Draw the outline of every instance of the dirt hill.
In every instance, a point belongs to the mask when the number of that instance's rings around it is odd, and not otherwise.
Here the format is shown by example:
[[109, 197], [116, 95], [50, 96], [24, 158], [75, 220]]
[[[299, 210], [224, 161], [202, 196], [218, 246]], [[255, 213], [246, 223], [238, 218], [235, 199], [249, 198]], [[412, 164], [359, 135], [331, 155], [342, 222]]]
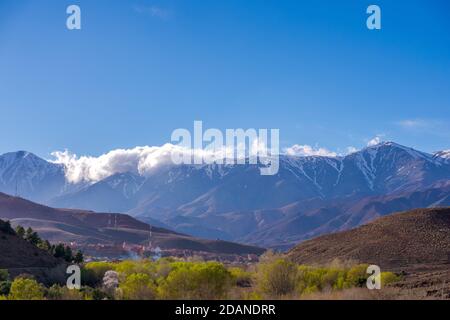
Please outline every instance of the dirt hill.
[[45, 251], [39, 249], [35, 246], [17, 236], [12, 232], [8, 232], [5, 227], [6, 225], [4, 221], [0, 220], [0, 269], [7, 269], [12, 276], [15, 276], [21, 274], [30, 274], [44, 282], [51, 278], [58, 280], [64, 273], [65, 263], [61, 260], [55, 258]]
[[447, 265], [450, 269], [450, 208], [442, 208], [438, 209], [421, 209], [395, 214], [381, 218], [375, 221], [352, 230], [323, 236], [304, 242], [292, 249], [288, 254], [295, 261], [302, 264], [327, 264], [337, 258], [343, 261], [352, 261], [379, 265], [383, 269], [409, 268], [420, 265], [429, 266]]
[[24, 199], [0, 193], [0, 219], [10, 220], [13, 225], [21, 225], [25, 227], [32, 227], [43, 238], [55, 243], [75, 243], [82, 247], [92, 244], [117, 245], [128, 244], [148, 244], [150, 239], [153, 245], [166, 249], [176, 249], [209, 252], [216, 254], [260, 254], [265, 251], [261, 248], [222, 241], [201, 239], [178, 233], [165, 229], [152, 226], [137, 220], [128, 215], [112, 213], [100, 213], [82, 210], [57, 209], [37, 204]]

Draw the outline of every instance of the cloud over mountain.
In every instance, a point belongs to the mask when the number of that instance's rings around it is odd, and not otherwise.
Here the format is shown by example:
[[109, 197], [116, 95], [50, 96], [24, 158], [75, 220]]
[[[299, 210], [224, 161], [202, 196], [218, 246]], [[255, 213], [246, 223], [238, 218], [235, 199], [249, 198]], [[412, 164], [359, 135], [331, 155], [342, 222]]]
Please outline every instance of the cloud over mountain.
[[321, 156], [336, 157], [338, 154], [325, 148], [319, 147], [315, 147], [308, 145], [300, 145], [296, 144], [291, 147], [285, 149], [285, 153], [288, 155], [293, 156]]
[[66, 169], [66, 176], [69, 182], [73, 183], [86, 182], [96, 182], [118, 173], [132, 172], [138, 174], [143, 175], [147, 174], [156, 167], [170, 163], [172, 152], [177, 151], [183, 153], [188, 151], [171, 144], [166, 144], [160, 147], [150, 146], [137, 147], [130, 149], [118, 149], [110, 151], [97, 157], [89, 156], [78, 156], [67, 150], [63, 152], [57, 151], [51, 154], [56, 158], [51, 162], [64, 165]]
[[[51, 154], [55, 158], [49, 162], [64, 165], [67, 180], [71, 183], [78, 183], [83, 182], [94, 183], [102, 180], [115, 174], [131, 172], [143, 176], [149, 176], [157, 167], [174, 165], [173, 158], [178, 158], [182, 157], [192, 159], [192, 163], [203, 163], [202, 159], [207, 163], [219, 162], [220, 159], [241, 158], [245, 156], [265, 155], [268, 151], [265, 144], [254, 140], [251, 145], [247, 153], [244, 146], [240, 145], [234, 150], [227, 146], [219, 148], [192, 149], [168, 143], [161, 146], [140, 146], [129, 149], [115, 149], [99, 156], [79, 156], [67, 150], [63, 151], [56, 151]], [[284, 148], [281, 153], [288, 156], [303, 157], [313, 156], [328, 157], [334, 158], [339, 156], [343, 156], [359, 151], [353, 147], [348, 147], [345, 153], [341, 153], [335, 152], [323, 147], [295, 144], [290, 147]], [[376, 137], [368, 142], [368, 146], [373, 146], [381, 142], [380, 137]]]

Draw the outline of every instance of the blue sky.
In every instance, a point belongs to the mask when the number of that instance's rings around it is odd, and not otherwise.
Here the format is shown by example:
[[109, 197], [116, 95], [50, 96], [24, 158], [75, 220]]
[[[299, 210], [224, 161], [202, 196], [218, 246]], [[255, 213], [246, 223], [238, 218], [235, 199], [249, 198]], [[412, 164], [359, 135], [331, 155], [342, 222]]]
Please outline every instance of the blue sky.
[[[450, 3], [445, 0], [378, 1], [328, 1], [188, 0], [172, 1], [72, 0], [0, 0], [0, 153], [24, 149], [48, 158], [51, 151], [68, 149], [78, 154], [98, 155], [117, 148], [131, 148], [138, 145], [160, 145], [169, 141], [172, 131], [177, 128], [192, 128], [194, 120], [202, 120], [207, 128], [279, 128], [282, 147], [301, 143], [343, 153], [349, 145], [360, 149], [375, 136], [428, 151], [450, 149]], [[366, 7], [376, 3], [382, 8], [382, 31], [369, 31], [366, 27]], [[82, 12], [82, 31], [66, 30], [66, 7], [72, 4], [80, 5]]]

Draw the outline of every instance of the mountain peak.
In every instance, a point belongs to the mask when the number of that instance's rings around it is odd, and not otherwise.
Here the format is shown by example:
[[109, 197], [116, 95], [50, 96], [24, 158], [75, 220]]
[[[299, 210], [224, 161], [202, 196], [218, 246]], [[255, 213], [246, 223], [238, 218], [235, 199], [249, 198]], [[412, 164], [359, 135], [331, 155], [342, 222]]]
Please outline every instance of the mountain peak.
[[429, 160], [433, 158], [433, 155], [430, 154], [425, 152], [419, 151], [413, 148], [402, 145], [392, 141], [386, 141], [372, 146], [368, 146], [368, 147], [362, 150], [363, 151], [376, 151], [378, 152], [382, 150], [393, 150], [391, 149], [398, 150], [408, 153], [410, 156], [416, 159], [420, 158], [423, 159], [427, 159]]
[[450, 148], [449, 150], [445, 150], [439, 151], [434, 153], [433, 156], [436, 158], [441, 158], [445, 159], [450, 160]]
[[19, 151], [6, 153], [2, 155], [0, 155], [0, 158], [7, 159], [11, 161], [20, 161], [24, 160], [31, 161], [47, 162], [47, 161], [30, 152], [22, 150]]
[[376, 144], [370, 145], [366, 148], [374, 148], [372, 149], [383, 147], [393, 147], [408, 148], [404, 146], [397, 143], [393, 141], [382, 141]]

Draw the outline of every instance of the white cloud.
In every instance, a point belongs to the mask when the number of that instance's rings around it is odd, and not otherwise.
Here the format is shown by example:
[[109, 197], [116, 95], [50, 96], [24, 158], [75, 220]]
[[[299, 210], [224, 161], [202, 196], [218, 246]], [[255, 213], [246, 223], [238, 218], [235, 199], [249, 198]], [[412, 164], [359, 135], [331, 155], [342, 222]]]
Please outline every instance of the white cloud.
[[315, 147], [313, 147], [309, 145], [299, 145], [297, 144], [285, 149], [284, 150], [287, 155], [294, 156], [321, 156], [336, 157], [337, 153], [329, 150], [325, 148]]
[[370, 147], [380, 144], [382, 142], [382, 138], [379, 136], [377, 136], [368, 141], [367, 146]]
[[139, 13], [140, 14], [148, 15], [152, 17], [156, 17], [162, 19], [166, 19], [170, 17], [171, 13], [169, 10], [162, 8], [158, 6], [143, 6], [135, 5], [133, 8], [135, 12]]
[[167, 163], [171, 160], [172, 151], [179, 147], [170, 144], [166, 144], [161, 147], [151, 147], [147, 146], [141, 147], [136, 147], [132, 149], [119, 149], [111, 151], [98, 157], [84, 156], [79, 157], [67, 151], [62, 152], [58, 151], [51, 154], [55, 157], [54, 163], [63, 164], [66, 168], [66, 176], [69, 181], [73, 183], [78, 183], [83, 181], [88, 182], [95, 182], [117, 173], [132, 172], [144, 175], [148, 173], [154, 168]]
[[[236, 156], [240, 153], [234, 153], [244, 146], [238, 146], [233, 150], [226, 146], [221, 149], [191, 149], [171, 144], [166, 144], [162, 146], [145, 146], [128, 149], [118, 149], [110, 151], [97, 157], [91, 156], [78, 156], [68, 151], [56, 151], [51, 154], [54, 158], [51, 162], [64, 165], [67, 180], [72, 183], [78, 183], [82, 182], [95, 183], [115, 174], [120, 173], [130, 172], [146, 176], [151, 175], [154, 170], [163, 166], [174, 166], [173, 156], [179, 157], [180, 156], [191, 159], [200, 159], [199, 163], [211, 162], [226, 158], [244, 157], [257, 154], [261, 156], [267, 152], [266, 146], [257, 140], [252, 142], [252, 147], [247, 154], [245, 151], [241, 156]], [[342, 155], [324, 148], [297, 144], [283, 150], [283, 154], [294, 156], [319, 156], [336, 157]], [[352, 153], [358, 150], [353, 147], [349, 147], [346, 154]]]
[[[56, 151], [51, 154], [55, 159], [50, 162], [61, 164], [65, 166], [66, 177], [70, 183], [91, 182], [98, 182], [112, 175], [119, 173], [131, 172], [145, 176], [149, 175], [157, 168], [164, 166], [170, 166], [174, 165], [174, 158], [192, 159], [191, 163], [211, 163], [219, 161], [227, 158], [232, 159], [249, 157], [249, 155], [256, 156], [266, 155], [268, 151], [264, 144], [256, 140], [252, 142], [252, 148], [246, 153], [243, 146], [237, 146], [234, 150], [226, 145], [220, 148], [193, 149], [171, 144], [166, 144], [162, 146], [149, 146], [137, 147], [130, 149], [121, 149], [113, 150], [97, 157], [87, 156], [78, 156], [68, 151]], [[238, 152], [242, 150], [242, 154]]]
[[431, 123], [431, 122], [421, 119], [406, 119], [398, 122], [397, 124], [403, 128], [408, 129], [423, 128], [428, 127]]
[[350, 154], [355, 153], [359, 151], [360, 150], [355, 147], [351, 146], [349, 147], [347, 147], [346, 152], [346, 154]]

